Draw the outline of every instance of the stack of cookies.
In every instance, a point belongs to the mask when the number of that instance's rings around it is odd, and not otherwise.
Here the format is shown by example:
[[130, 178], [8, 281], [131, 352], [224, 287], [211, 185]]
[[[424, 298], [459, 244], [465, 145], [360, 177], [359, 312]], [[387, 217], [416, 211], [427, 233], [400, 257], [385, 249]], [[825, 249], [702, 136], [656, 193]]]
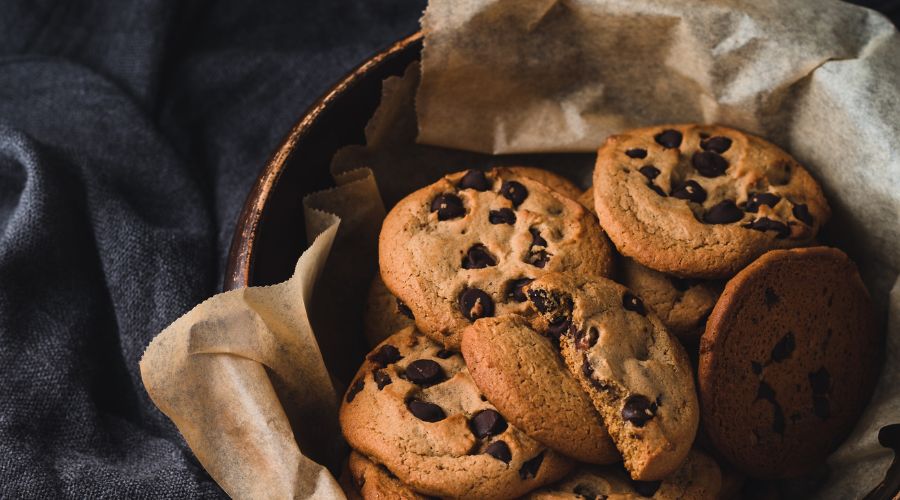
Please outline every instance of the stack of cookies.
[[457, 172], [411, 194], [394, 206], [383, 223], [379, 244], [380, 273], [371, 286], [365, 317], [367, 340], [374, 346], [345, 394], [340, 414], [342, 431], [352, 449], [345, 483], [349, 496], [368, 498], [720, 498], [738, 495], [743, 477], [766, 479], [797, 477], [820, 469], [826, 456], [845, 438], [866, 403], [876, 380], [881, 340], [868, 295], [853, 263], [838, 249], [811, 245], [830, 212], [818, 183], [789, 154], [759, 138], [722, 126], [677, 125], [638, 129], [608, 138], [598, 154], [592, 189], [584, 192], [558, 174], [522, 166]]

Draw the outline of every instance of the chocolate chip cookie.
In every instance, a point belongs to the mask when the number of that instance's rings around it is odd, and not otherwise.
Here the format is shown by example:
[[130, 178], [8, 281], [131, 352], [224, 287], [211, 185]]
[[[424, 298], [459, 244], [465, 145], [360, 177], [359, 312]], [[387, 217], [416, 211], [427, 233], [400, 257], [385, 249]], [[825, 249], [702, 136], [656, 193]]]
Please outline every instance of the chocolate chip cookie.
[[350, 446], [375, 462], [383, 465], [403, 483], [418, 493], [447, 497], [506, 498], [516, 496], [559, 479], [571, 470], [572, 462], [527, 436], [507, 421], [482, 395], [469, 375], [462, 356], [445, 350], [442, 346], [409, 327], [390, 337], [369, 354], [346, 393], [340, 412], [341, 429]]
[[534, 439], [564, 454], [584, 462], [607, 464], [622, 460], [592, 402], [566, 367], [551, 341], [534, 331], [524, 317], [517, 315], [505, 315], [500, 317], [482, 319], [465, 329], [462, 336], [461, 350], [472, 378], [491, 403], [518, 428]]
[[722, 482], [722, 476], [719, 468], [715, 461], [700, 451], [692, 450], [682, 466], [676, 471], [662, 480], [654, 481], [633, 481], [621, 466], [581, 466], [560, 482], [533, 492], [525, 497], [528, 500], [600, 499], [607, 500], [628, 500], [646, 498], [661, 500], [714, 500], [719, 498]]
[[411, 310], [391, 293], [384, 284], [379, 273], [376, 273], [369, 288], [363, 315], [363, 333], [369, 345], [374, 347], [393, 334], [406, 327], [414, 325], [414, 319]]
[[621, 264], [621, 282], [641, 298], [645, 306], [649, 307], [659, 318], [668, 331], [676, 336], [684, 343], [695, 345], [705, 325], [705, 321], [715, 304], [721, 290], [721, 284], [712, 281], [670, 276], [648, 268], [626, 257]]
[[725, 127], [696, 125], [668, 125], [636, 129], [608, 138], [599, 151], [594, 174], [594, 196], [598, 219], [621, 253], [652, 269], [684, 277], [727, 278], [770, 249], [802, 246], [810, 242], [831, 213], [819, 185], [798, 162], [781, 149], [755, 136]]
[[702, 337], [698, 375], [704, 427], [717, 451], [750, 476], [765, 478], [788, 477], [804, 474], [822, 463], [828, 454], [846, 437], [871, 395], [878, 374], [883, 337], [876, 325], [869, 296], [853, 262], [840, 250], [824, 247], [769, 251], [730, 280], [710, 317]]
[[609, 279], [555, 273], [543, 276], [526, 286], [526, 295], [543, 323], [541, 330], [558, 334], [561, 351], [567, 365], [589, 395], [603, 418], [609, 433], [624, 459], [625, 466], [633, 478], [639, 480], [659, 480], [678, 469], [689, 452], [697, 431], [699, 411], [691, 366], [681, 345], [633, 292]]
[[[411, 500], [428, 500], [427, 496], [418, 494], [403, 483], [386, 468], [373, 462], [359, 453], [352, 451], [348, 461], [348, 467], [354, 486], [358, 491], [357, 496], [367, 500], [392, 500], [396, 499]], [[353, 495], [352, 490], [348, 497]]]
[[382, 278], [390, 291], [409, 307], [421, 331], [452, 349], [459, 348], [461, 330], [479, 318], [525, 311], [523, 285], [548, 272], [567, 271], [582, 275], [608, 275], [612, 266], [611, 246], [594, 218], [578, 203], [526, 177], [516, 177], [501, 168], [486, 172], [474, 170], [452, 174], [404, 198], [387, 215], [380, 234], [379, 257]]

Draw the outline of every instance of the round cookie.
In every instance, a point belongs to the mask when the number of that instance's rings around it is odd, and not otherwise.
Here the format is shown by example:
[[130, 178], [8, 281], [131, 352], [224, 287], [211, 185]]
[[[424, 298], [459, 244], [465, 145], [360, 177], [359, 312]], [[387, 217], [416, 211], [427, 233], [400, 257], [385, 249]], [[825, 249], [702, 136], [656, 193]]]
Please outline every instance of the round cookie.
[[811, 241], [831, 214], [820, 187], [805, 169], [783, 150], [755, 136], [725, 127], [697, 125], [667, 125], [637, 129], [609, 137], [599, 151], [593, 179], [595, 206], [601, 224], [621, 253], [652, 269], [684, 277], [727, 278], [770, 249], [803, 246]]
[[581, 466], [560, 482], [533, 492], [525, 497], [526, 500], [557, 500], [578, 499], [633, 500], [649, 498], [660, 500], [714, 500], [718, 498], [722, 488], [722, 474], [715, 461], [698, 450], [692, 450], [682, 466], [671, 475], [660, 481], [633, 481], [621, 466]]
[[567, 271], [583, 275], [608, 275], [613, 267], [611, 246], [595, 219], [578, 203], [526, 177], [513, 177], [501, 168], [485, 173], [474, 170], [452, 174], [404, 198], [387, 215], [380, 234], [379, 257], [382, 278], [390, 291], [410, 307], [420, 331], [452, 349], [458, 349], [462, 330], [478, 318], [525, 311], [521, 288], [528, 281], [550, 272]]
[[801, 475], [820, 465], [851, 430], [871, 394], [879, 372], [883, 337], [877, 328], [869, 295], [852, 261], [840, 250], [824, 247], [769, 251], [730, 280], [710, 317], [701, 340], [698, 376], [704, 427], [713, 445], [723, 456], [748, 475], [761, 478], [791, 477]]
[[363, 314], [363, 333], [370, 347], [377, 345], [390, 336], [403, 328], [414, 325], [414, 321], [411, 310], [401, 301], [391, 294], [382, 280], [379, 273], [375, 274], [369, 289]]
[[551, 448], [582, 462], [607, 464], [622, 460], [590, 399], [567, 369], [550, 340], [534, 331], [523, 316], [506, 315], [501, 317], [480, 319], [463, 331], [461, 351], [473, 380], [500, 412], [526, 434]]
[[548, 170], [534, 167], [516, 166], [507, 166], [505, 167], [498, 167], [497, 170], [508, 172], [514, 177], [526, 177], [541, 183], [552, 190], [573, 200], [578, 200], [582, 194], [582, 190], [569, 180], [555, 173]]
[[[355, 497], [367, 500], [392, 500], [396, 499], [411, 500], [425, 500], [429, 498], [417, 493], [399, 481], [392, 473], [382, 466], [378, 465], [359, 453], [352, 451], [348, 460], [348, 467], [354, 486], [358, 489]], [[354, 493], [350, 492], [348, 497]]]
[[699, 411], [692, 370], [686, 354], [678, 341], [666, 331], [659, 319], [628, 289], [607, 279], [554, 273], [541, 277], [526, 286], [526, 295], [544, 323], [538, 330], [558, 332], [561, 352], [569, 369], [581, 384], [602, 416], [608, 431], [624, 460], [625, 466], [633, 478], [639, 480], [659, 480], [677, 470], [689, 452], [697, 432]]
[[677, 336], [682, 342], [695, 345], [704, 327], [705, 321], [715, 304], [722, 286], [715, 282], [669, 276], [646, 267], [628, 258], [623, 258], [621, 264], [621, 282], [641, 298], [644, 304], [656, 314], [669, 332]]
[[571, 470], [572, 462], [527, 436], [505, 420], [481, 394], [469, 375], [462, 356], [445, 350], [410, 326], [390, 337], [369, 354], [346, 393], [340, 412], [341, 429], [349, 445], [372, 460], [382, 464], [404, 484], [419, 493], [447, 497], [507, 498], [519, 495], [559, 479]]

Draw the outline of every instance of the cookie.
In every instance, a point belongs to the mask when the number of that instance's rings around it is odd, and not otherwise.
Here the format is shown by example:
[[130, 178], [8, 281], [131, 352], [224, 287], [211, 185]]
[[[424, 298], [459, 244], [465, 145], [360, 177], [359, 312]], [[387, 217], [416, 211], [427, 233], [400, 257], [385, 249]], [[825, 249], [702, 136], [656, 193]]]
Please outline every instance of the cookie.
[[482, 319], [465, 329], [462, 336], [461, 350], [472, 378], [491, 403], [518, 428], [534, 439], [564, 454], [583, 462], [609, 464], [621, 459], [590, 399], [565, 366], [552, 342], [534, 331], [523, 316], [506, 315], [499, 317]]
[[596, 216], [596, 211], [594, 205], [594, 199], [593, 188], [591, 187], [586, 190], [580, 194], [577, 200], [580, 203], [589, 211]]
[[554, 191], [571, 199], [578, 200], [582, 194], [582, 190], [569, 180], [555, 173], [548, 170], [534, 167], [516, 166], [507, 166], [505, 167], [498, 167], [498, 169], [508, 172], [514, 177], [527, 177], [540, 183]]
[[390, 291], [410, 308], [421, 331], [452, 349], [458, 349], [462, 330], [479, 318], [525, 311], [522, 285], [548, 272], [567, 271], [582, 275], [608, 275], [613, 267], [611, 246], [595, 219], [578, 203], [526, 177], [512, 177], [508, 171], [497, 169], [485, 173], [474, 170], [452, 174], [404, 198], [387, 215], [380, 234], [379, 257], [382, 278]]
[[801, 165], [783, 150], [755, 136], [725, 127], [694, 125], [667, 125], [637, 129], [609, 137], [599, 151], [593, 178], [595, 205], [600, 223], [621, 253], [652, 269], [682, 277], [727, 278], [770, 249], [802, 246], [810, 242], [831, 214], [820, 186]]
[[697, 432], [699, 412], [692, 371], [686, 354], [677, 339], [666, 331], [660, 320], [628, 289], [608, 279], [554, 273], [542, 277], [525, 286], [528, 300], [540, 315], [544, 331], [558, 332], [561, 351], [567, 365], [589, 395], [602, 417], [609, 433], [623, 457], [625, 466], [633, 478], [639, 480], [659, 480], [678, 469], [687, 455]]
[[369, 354], [346, 393], [340, 411], [341, 428], [349, 446], [383, 466], [417, 493], [447, 497], [505, 498], [516, 496], [559, 479], [572, 469], [572, 461], [531, 439], [506, 420], [482, 395], [470, 377], [462, 356], [446, 350], [410, 326], [390, 337]]
[[852, 261], [840, 250], [824, 247], [769, 251], [728, 282], [710, 317], [701, 340], [698, 376], [704, 427], [713, 445], [724, 457], [750, 476], [768, 478], [800, 476], [819, 465], [850, 431], [872, 393], [880, 365], [883, 337], [876, 324], [869, 295]]
[[721, 289], [721, 285], [711, 281], [669, 276], [646, 267], [628, 258], [621, 260], [620, 273], [621, 282], [641, 298], [645, 306], [649, 307], [659, 318], [668, 331], [676, 336], [684, 343], [695, 345], [705, 325], [705, 321], [715, 304]]
[[369, 346], [375, 346], [396, 332], [408, 326], [414, 325], [414, 319], [411, 310], [401, 301], [391, 294], [381, 279], [380, 274], [377, 272], [370, 285], [363, 314], [363, 333]]
[[682, 466], [672, 474], [659, 481], [633, 481], [621, 466], [581, 466], [560, 482], [533, 492], [526, 496], [526, 500], [556, 500], [575, 499], [634, 500], [648, 498], [660, 500], [714, 500], [718, 498], [722, 487], [722, 475], [715, 461], [700, 451], [692, 450]]
[[355, 451], [351, 451], [348, 461], [348, 468], [354, 485], [357, 489], [357, 498], [368, 500], [391, 500], [395, 499], [410, 500], [428, 500], [428, 497], [417, 493], [402, 483], [389, 471], [384, 467], [377, 464]]

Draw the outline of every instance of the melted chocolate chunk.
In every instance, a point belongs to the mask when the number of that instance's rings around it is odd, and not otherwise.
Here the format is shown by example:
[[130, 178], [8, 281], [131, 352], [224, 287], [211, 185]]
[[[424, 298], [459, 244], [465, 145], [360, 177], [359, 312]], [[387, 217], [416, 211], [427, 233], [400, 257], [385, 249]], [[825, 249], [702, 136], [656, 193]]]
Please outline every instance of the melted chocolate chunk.
[[624, 420], [639, 428], [644, 426], [646, 422], [654, 418], [657, 410], [657, 405], [646, 397], [642, 395], [636, 394], [627, 398], [621, 411], [621, 415]]
[[487, 178], [484, 172], [477, 170], [469, 170], [462, 178], [458, 186], [461, 189], [473, 189], [477, 191], [488, 191], [491, 187], [491, 183]]
[[647, 153], [646, 149], [638, 148], [634, 148], [626, 151], [625, 153], [628, 157], [636, 159], [642, 159], [646, 157]]
[[462, 200], [458, 197], [452, 194], [441, 194], [434, 198], [431, 204], [431, 212], [437, 212], [439, 222], [443, 221], [465, 216], [465, 209]]
[[723, 200], [707, 210], [703, 217], [703, 222], [709, 224], [726, 224], [736, 222], [742, 219], [744, 214], [735, 204], [733, 200]]
[[582, 484], [577, 484], [573, 489], [573, 493], [582, 497], [587, 500], [604, 500], [608, 499], [606, 495], [602, 495], [595, 490], [590, 485]]
[[346, 402], [349, 403], [353, 401], [356, 396], [364, 387], [364, 382], [363, 378], [359, 378], [353, 383], [347, 392], [346, 397]]
[[435, 384], [444, 380], [446, 376], [440, 364], [430, 359], [421, 359], [412, 362], [406, 368], [405, 373], [407, 380], [421, 386], [426, 386]]
[[666, 197], [667, 195], [663, 189], [658, 186], [657, 186], [651, 182], [650, 182], [646, 185], [657, 194], [662, 197]]
[[816, 416], [823, 420], [829, 419], [831, 415], [830, 410], [830, 404], [829, 400], [826, 396], [818, 395], [813, 395], [813, 411]]
[[531, 246], [538, 246], [547, 247], [547, 241], [541, 236], [538, 228], [534, 227], [530, 227], [529, 231], [532, 236], [532, 241]]
[[523, 288], [534, 280], [530, 278], [518, 278], [520, 279], [513, 280], [508, 283], [506, 290], [506, 295], [507, 299], [518, 303], [525, 302], [527, 298], [524, 292]]
[[469, 288], [462, 291], [458, 298], [458, 305], [463, 316], [472, 321], [485, 317], [490, 317], [494, 315], [494, 305], [493, 301], [487, 293], [477, 288]]
[[546, 248], [547, 242], [540, 234], [539, 229], [535, 227], [531, 227], [529, 230], [532, 236], [532, 241], [529, 253], [526, 258], [526, 262], [539, 268], [544, 268], [549, 261], [551, 255], [545, 249], [536, 250], [535, 247], [541, 247]]
[[384, 371], [379, 369], [373, 370], [373, 378], [376, 383], [378, 390], [382, 390], [386, 386], [392, 383], [390, 376]]
[[394, 346], [389, 344], [384, 344], [376, 351], [370, 354], [367, 359], [382, 368], [388, 365], [396, 362], [403, 358], [400, 354], [399, 350]]
[[768, 231], [776, 231], [776, 238], [779, 239], [786, 237], [790, 234], [790, 230], [786, 224], [764, 217], [743, 225], [743, 227], [763, 232]]
[[585, 331], [580, 332], [576, 339], [575, 345], [577, 350], [587, 350], [595, 345], [599, 337], [599, 333], [596, 327], [591, 326]]
[[635, 312], [643, 316], [647, 315], [646, 314], [646, 310], [644, 305], [641, 299], [630, 292], [626, 291], [623, 296], [622, 304], [625, 309], [631, 311]]
[[467, 252], [463, 259], [461, 264], [463, 269], [480, 269], [497, 265], [496, 261], [484, 245], [480, 244], [474, 244]]
[[516, 207], [522, 203], [528, 197], [528, 192], [525, 186], [518, 182], [514, 181], [504, 181], [500, 190], [501, 195], [511, 201], [514, 207]]
[[488, 445], [485, 450], [485, 453], [496, 459], [508, 464], [512, 459], [511, 452], [507, 444], [503, 441], [498, 440]]
[[537, 474], [544, 457], [544, 452], [541, 452], [536, 456], [524, 462], [518, 471], [519, 473], [520, 479], [525, 480], [529, 478], [529, 477], [534, 478]]
[[775, 398], [776, 398], [775, 390], [764, 381], [760, 381], [758, 388], [757, 399], [769, 401], [773, 408], [773, 419], [772, 428], [773, 432], [783, 435], [785, 428], [785, 419], [782, 408]]
[[722, 136], [715, 136], [701, 141], [700, 145], [703, 150], [710, 151], [721, 154], [727, 151], [732, 144], [732, 140], [730, 138]]
[[415, 319], [413, 314], [411, 310], [404, 302], [397, 297], [396, 302], [398, 312], [410, 319]]
[[767, 287], [764, 291], [764, 300], [767, 307], [770, 308], [774, 305], [778, 303], [780, 299], [771, 287]]
[[682, 141], [682, 133], [676, 130], [671, 129], [667, 129], [656, 135], [654, 139], [659, 144], [666, 148], [678, 148]]
[[644, 497], [652, 497], [657, 492], [661, 485], [661, 481], [645, 481], [631, 480], [631, 484], [634, 490], [640, 495]]
[[475, 414], [469, 422], [469, 426], [474, 435], [481, 439], [491, 436], [498, 435], [505, 431], [508, 425], [504, 418], [496, 411], [491, 409], [485, 409]]
[[502, 208], [498, 210], [491, 210], [489, 213], [489, 222], [492, 224], [503, 224], [514, 225], [516, 221], [516, 216], [514, 211], [508, 208]]
[[712, 178], [720, 176], [724, 174], [728, 167], [728, 163], [725, 158], [715, 153], [707, 151], [695, 152], [692, 158], [692, 165], [697, 171], [701, 175], [705, 177]]
[[745, 207], [745, 211], [753, 213], [758, 212], [759, 207], [763, 205], [773, 207], [781, 200], [780, 196], [769, 193], [754, 193], [749, 196]]
[[407, 403], [407, 408], [415, 417], [426, 422], [437, 422], [446, 418], [446, 414], [441, 407], [435, 404], [417, 399], [410, 399]]
[[567, 334], [571, 327], [571, 322], [570, 318], [560, 317], [550, 321], [546, 335], [549, 337], [557, 339], [563, 335]]
[[436, 353], [436, 357], [440, 358], [441, 359], [447, 359], [453, 355], [453, 352], [443, 348]]
[[539, 312], [543, 314], [554, 313], [554, 317], [566, 315], [572, 310], [573, 303], [570, 296], [552, 294], [546, 290], [534, 289], [530, 289], [527, 293], [528, 298]]
[[819, 368], [816, 372], [812, 372], [808, 375], [810, 386], [814, 394], [820, 395], [824, 395], [828, 393], [830, 389], [830, 375], [827, 369], [824, 366]]
[[795, 218], [796, 218], [808, 226], [813, 226], [814, 222], [813, 216], [809, 213], [808, 206], [804, 204], [798, 204], [793, 207], [792, 212]]
[[775, 403], [775, 392], [769, 384], [764, 381], [760, 381], [758, 388], [757, 398], [755, 399], [769, 401]]
[[639, 168], [639, 172], [649, 179], [652, 180], [659, 176], [661, 172], [659, 169], [652, 165], [647, 165]]
[[672, 197], [686, 200], [697, 203], [702, 203], [707, 199], [707, 194], [700, 184], [692, 180], [688, 180], [682, 185], [675, 189], [671, 194]]
[[760, 363], [755, 361], [751, 361], [751, 368], [754, 374], [759, 375], [761, 375], [763, 370], [763, 365]]
[[790, 357], [795, 348], [795, 339], [792, 332], [789, 332], [784, 335], [774, 347], [771, 353], [771, 360], [774, 362], [781, 362]]

